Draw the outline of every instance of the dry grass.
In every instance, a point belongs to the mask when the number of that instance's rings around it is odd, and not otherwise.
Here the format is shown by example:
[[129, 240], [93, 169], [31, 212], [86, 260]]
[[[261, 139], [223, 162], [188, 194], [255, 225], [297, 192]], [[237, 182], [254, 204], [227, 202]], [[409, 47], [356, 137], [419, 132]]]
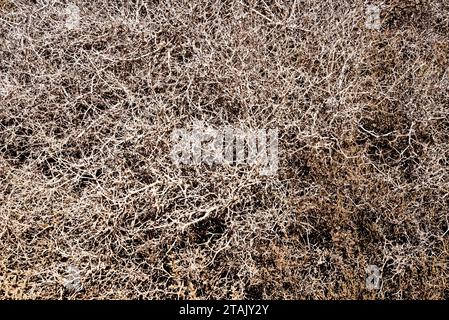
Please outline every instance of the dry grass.
[[[0, 298], [36, 298], [167, 298], [398, 299], [449, 298], [449, 221], [449, 102], [448, 59], [449, 5], [446, 0], [390, 0], [381, 4], [382, 29], [365, 29], [365, 1], [298, 0], [294, 1], [216, 1], [74, 0], [81, 13], [80, 27], [66, 28], [66, 1], [0, 0]], [[262, 177], [251, 167], [215, 166], [176, 167], [169, 158], [171, 130], [188, 126], [195, 120], [204, 120], [207, 124], [280, 128], [280, 164], [277, 178]], [[370, 291], [365, 288], [366, 266], [379, 265], [383, 278], [381, 290]], [[75, 292], [64, 287], [65, 272], [70, 265], [79, 268], [83, 290]]]

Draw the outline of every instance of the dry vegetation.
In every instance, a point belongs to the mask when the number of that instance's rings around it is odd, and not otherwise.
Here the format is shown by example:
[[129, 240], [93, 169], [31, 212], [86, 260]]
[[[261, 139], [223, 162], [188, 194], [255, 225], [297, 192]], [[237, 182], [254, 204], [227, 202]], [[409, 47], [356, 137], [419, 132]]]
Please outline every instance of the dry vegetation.
[[[391, 0], [366, 2], [359, 0], [232, 1], [210, 0], [160, 1], [132, 0], [72, 0], [80, 9], [80, 26], [67, 29], [66, 0], [0, 0], [0, 298], [139, 298], [154, 299], [169, 298], [396, 299], [449, 298], [449, 74], [449, 0]], [[258, 128], [279, 128], [280, 162], [278, 177], [264, 177], [248, 166], [175, 166], [170, 159], [170, 134], [175, 127], [187, 127], [198, 119], [214, 126], [230, 125]], [[378, 265], [383, 275], [382, 289], [371, 291], [365, 288], [366, 266]], [[381, 5], [381, 30], [369, 30], [365, 26], [367, 4]], [[70, 290], [63, 284], [67, 267], [79, 268], [83, 290]]]

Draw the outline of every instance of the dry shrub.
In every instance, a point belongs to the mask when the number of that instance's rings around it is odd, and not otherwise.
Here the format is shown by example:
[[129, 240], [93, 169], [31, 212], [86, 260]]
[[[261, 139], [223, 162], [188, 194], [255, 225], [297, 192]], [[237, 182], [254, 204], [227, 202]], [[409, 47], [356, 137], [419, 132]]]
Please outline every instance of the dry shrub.
[[[173, 298], [376, 299], [443, 299], [448, 297], [448, 274], [449, 140], [447, 63], [449, 56], [447, 35], [449, 17], [445, 1], [400, 1], [370, 2], [381, 7], [382, 28], [374, 31], [364, 27], [366, 1], [172, 1], [72, 1], [80, 8], [79, 26], [67, 28], [66, 1], [3, 0], [0, 7], [0, 298], [35, 298], [141, 298], [154, 299]], [[177, 127], [190, 127], [197, 119], [216, 127], [227, 125], [279, 129], [280, 165], [277, 177], [264, 177], [249, 166], [175, 166], [170, 158], [170, 132]], [[382, 288], [370, 292], [365, 286], [366, 266], [377, 265], [382, 272]], [[65, 286], [68, 268], [78, 268], [82, 289], [74, 290]]]

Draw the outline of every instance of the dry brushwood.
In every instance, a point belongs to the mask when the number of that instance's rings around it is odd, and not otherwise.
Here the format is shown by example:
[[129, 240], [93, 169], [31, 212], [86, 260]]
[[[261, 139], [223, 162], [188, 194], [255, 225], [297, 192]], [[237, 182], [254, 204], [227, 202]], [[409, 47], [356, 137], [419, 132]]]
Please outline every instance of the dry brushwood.
[[[446, 0], [405, 1], [261, 0], [183, 0], [179, 1], [135, 0], [0, 0], [0, 298], [27, 299], [42, 298], [103, 299], [114, 298], [331, 299], [447, 299], [449, 295], [449, 125], [448, 58], [449, 6]], [[279, 128], [279, 169], [276, 177], [263, 177], [251, 166], [213, 165], [177, 166], [170, 160], [170, 135], [174, 128], [190, 127], [198, 119], [213, 127]], [[365, 283], [368, 265], [378, 265], [382, 275], [381, 288], [369, 291]], [[365, 27], [367, 5], [379, 5], [381, 26], [377, 31]]]

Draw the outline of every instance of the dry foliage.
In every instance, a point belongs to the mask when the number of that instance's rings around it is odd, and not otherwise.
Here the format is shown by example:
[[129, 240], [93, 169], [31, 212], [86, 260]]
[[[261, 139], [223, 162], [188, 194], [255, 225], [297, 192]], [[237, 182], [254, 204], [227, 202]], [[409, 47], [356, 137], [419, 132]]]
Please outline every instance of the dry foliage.
[[[259, 1], [186, 0], [178, 1], [114, 0], [73, 0], [80, 10], [79, 26], [67, 28], [66, 0], [0, 0], [0, 298], [38, 298], [136, 298], [159, 299], [165, 298], [382, 299], [448, 299], [449, 223], [449, 98], [448, 63], [449, 3], [445, 0], [335, 1], [331, 0]], [[213, 126], [229, 125], [280, 129], [280, 165], [277, 177], [261, 177], [254, 168], [243, 166], [175, 166], [170, 159], [170, 134], [175, 127], [185, 127], [200, 119]], [[382, 272], [382, 288], [372, 291], [365, 289], [366, 266], [378, 265]], [[366, 29], [365, 7], [369, 4], [381, 6], [381, 30]], [[70, 266], [79, 268], [83, 290], [67, 290], [64, 274]]]

